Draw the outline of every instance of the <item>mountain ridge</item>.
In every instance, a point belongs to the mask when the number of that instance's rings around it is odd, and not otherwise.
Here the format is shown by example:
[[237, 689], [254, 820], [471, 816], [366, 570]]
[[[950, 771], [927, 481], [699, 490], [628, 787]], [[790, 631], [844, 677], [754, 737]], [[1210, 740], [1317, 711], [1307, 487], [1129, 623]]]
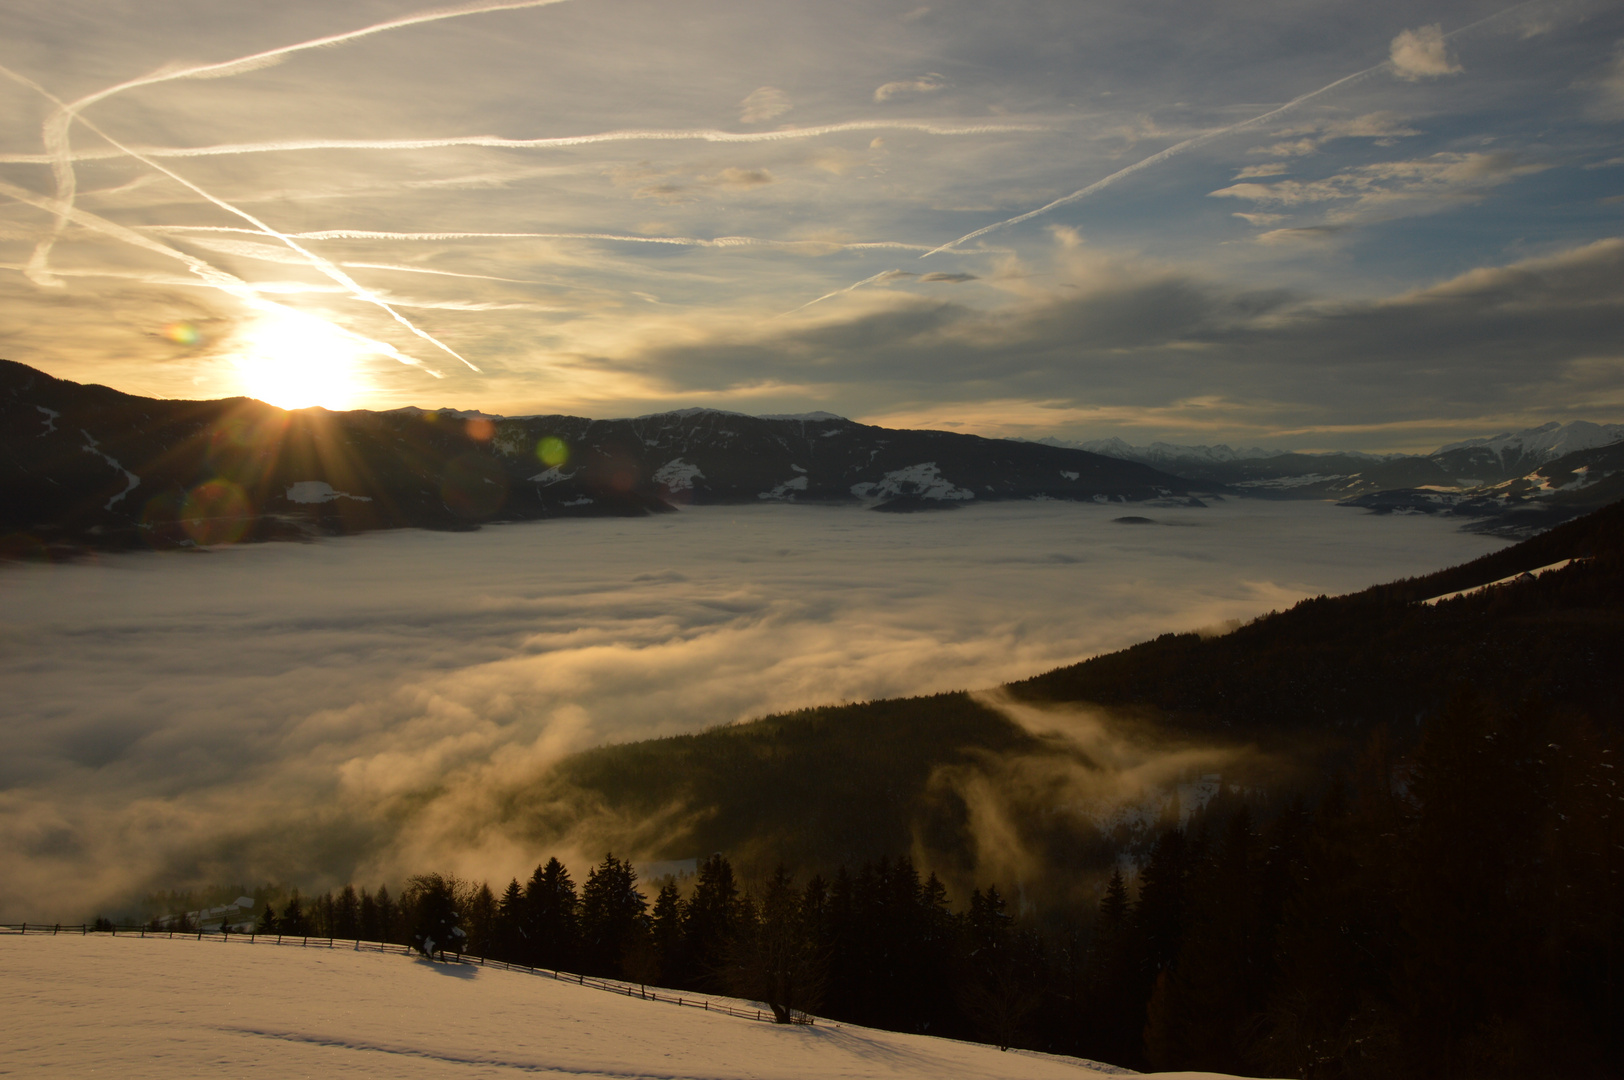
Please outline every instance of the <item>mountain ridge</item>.
[[822, 413], [766, 418], [713, 410], [681, 410], [613, 421], [552, 414], [512, 418], [463, 410], [287, 411], [246, 398], [205, 401], [162, 401], [57, 379], [16, 362], [0, 361], [0, 534], [10, 555], [92, 549], [203, 547], [242, 540], [296, 539], [398, 527], [468, 530], [486, 522], [667, 512], [689, 504], [844, 503], [886, 510], [947, 509], [974, 501], [1045, 499], [1121, 503], [1190, 498], [1222, 488], [1193, 483], [1144, 465], [1079, 451], [944, 432], [883, 429]]

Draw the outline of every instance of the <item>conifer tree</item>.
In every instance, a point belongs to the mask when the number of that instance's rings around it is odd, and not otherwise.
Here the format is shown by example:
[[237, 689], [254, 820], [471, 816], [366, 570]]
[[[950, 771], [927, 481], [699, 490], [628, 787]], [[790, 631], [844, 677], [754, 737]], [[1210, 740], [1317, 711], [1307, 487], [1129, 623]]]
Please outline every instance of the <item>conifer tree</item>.
[[332, 925], [329, 936], [346, 940], [357, 940], [360, 935], [360, 904], [359, 897], [353, 885], [347, 883], [332, 903]]
[[308, 919], [304, 910], [299, 891], [294, 888], [287, 902], [280, 918], [280, 932], [286, 936], [309, 936], [311, 931]]
[[379, 940], [386, 943], [403, 944], [399, 926], [399, 908], [391, 896], [386, 885], [380, 885], [376, 897], [380, 933]]
[[699, 867], [693, 893], [682, 910], [682, 934], [684, 945], [682, 980], [684, 985], [702, 988], [718, 985], [718, 971], [737, 932], [743, 909], [742, 899], [730, 862], [718, 852], [706, 859]]
[[659, 978], [666, 980], [667, 984], [674, 984], [683, 960], [683, 903], [675, 880], [666, 880], [658, 893], [652, 909], [651, 941], [659, 972]]
[[636, 888], [636, 874], [630, 863], [619, 859], [609, 853], [602, 864], [592, 870], [582, 891], [580, 905], [580, 923], [582, 967], [586, 973], [614, 977], [622, 974], [624, 953], [636, 935], [645, 929], [643, 921], [647, 906], [645, 897]]
[[467, 897], [461, 901], [468, 935], [466, 947], [469, 952], [482, 957], [494, 957], [498, 915], [498, 902], [486, 883], [482, 882], [477, 886], [470, 889]]
[[729, 974], [735, 993], [767, 1002], [777, 1023], [791, 1023], [795, 1013], [815, 1009], [821, 1000], [827, 972], [825, 960], [810, 931], [803, 898], [786, 869], [780, 866], [769, 880], [759, 905], [747, 905], [729, 948]]
[[378, 905], [375, 898], [363, 887], [360, 892], [358, 915], [358, 932], [361, 939], [369, 941], [383, 941]]
[[497, 903], [494, 956], [507, 962], [522, 962], [528, 959], [528, 949], [522, 946], [526, 939], [526, 911], [524, 893], [516, 878], [513, 878]]
[[562, 863], [551, 857], [546, 864], [537, 867], [525, 889], [524, 943], [528, 950], [526, 963], [559, 971], [576, 967], [579, 947], [579, 904], [574, 883]]

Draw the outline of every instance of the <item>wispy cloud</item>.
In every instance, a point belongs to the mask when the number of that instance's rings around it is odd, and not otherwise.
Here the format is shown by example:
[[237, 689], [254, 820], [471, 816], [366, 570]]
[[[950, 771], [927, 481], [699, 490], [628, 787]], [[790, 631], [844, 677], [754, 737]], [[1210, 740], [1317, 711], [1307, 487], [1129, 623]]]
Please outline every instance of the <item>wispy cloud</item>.
[[774, 86], [762, 86], [753, 91], [740, 102], [741, 111], [739, 118], [741, 123], [759, 123], [774, 119], [791, 110], [793, 106], [788, 94]]
[[1420, 213], [1436, 207], [1481, 198], [1493, 187], [1552, 167], [1546, 163], [1524, 160], [1519, 155], [1501, 152], [1448, 153], [1419, 158], [1373, 164], [1318, 180], [1307, 181], [1283, 180], [1270, 183], [1242, 182], [1208, 193], [1214, 197], [1239, 199], [1270, 207], [1291, 207], [1324, 203], [1342, 203], [1330, 212], [1332, 221], [1346, 223], [1369, 217]]
[[930, 73], [916, 78], [887, 82], [878, 87], [873, 94], [873, 100], [877, 103], [882, 103], [900, 95], [913, 94], [930, 94], [941, 90], [947, 83], [940, 74]]

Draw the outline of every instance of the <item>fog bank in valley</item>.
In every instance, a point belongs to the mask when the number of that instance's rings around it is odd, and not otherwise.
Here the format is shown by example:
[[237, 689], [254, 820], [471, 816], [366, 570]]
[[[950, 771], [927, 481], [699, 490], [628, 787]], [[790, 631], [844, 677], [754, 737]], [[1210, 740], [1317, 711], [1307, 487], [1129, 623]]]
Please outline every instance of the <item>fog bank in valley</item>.
[[545, 856], [495, 825], [496, 810], [564, 754], [603, 742], [679, 733], [801, 706], [994, 685], [1165, 632], [1219, 626], [1295, 602], [1462, 562], [1500, 545], [1436, 519], [1379, 517], [1317, 503], [1242, 501], [1197, 508], [1134, 510], [1151, 523], [1121, 524], [1122, 507], [1044, 503], [993, 505], [906, 516], [812, 507], [697, 508], [655, 519], [567, 521], [491, 527], [472, 535], [402, 531], [301, 545], [271, 544], [186, 555], [113, 556], [82, 564], [0, 567], [0, 679], [6, 687], [7, 752], [0, 761], [0, 919], [77, 919], [149, 888], [270, 880], [314, 888], [351, 878], [372, 883], [429, 867], [504, 880]]

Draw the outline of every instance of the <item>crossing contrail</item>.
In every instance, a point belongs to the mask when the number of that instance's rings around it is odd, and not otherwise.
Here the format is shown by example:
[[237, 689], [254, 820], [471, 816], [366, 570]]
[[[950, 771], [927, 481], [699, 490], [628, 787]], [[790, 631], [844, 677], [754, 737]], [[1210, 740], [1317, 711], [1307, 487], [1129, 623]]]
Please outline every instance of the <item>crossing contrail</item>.
[[[717, 129], [631, 129], [571, 136], [520, 138], [480, 135], [406, 139], [318, 139], [228, 144], [197, 147], [137, 147], [147, 157], [165, 159], [306, 151], [347, 150], [395, 151], [466, 147], [506, 149], [550, 149], [629, 141], [697, 141], [732, 144], [770, 143], [806, 139], [847, 132], [908, 131], [941, 136], [972, 135], [1045, 131], [1045, 125], [1030, 123], [977, 123], [955, 124], [933, 121], [900, 119], [896, 120], [851, 121], [759, 132], [736, 132]], [[9, 164], [51, 164], [56, 157], [45, 153], [2, 155], [0, 161]], [[71, 161], [79, 162], [121, 157], [111, 150], [87, 150], [71, 154]]]
[[[379, 33], [464, 16], [547, 6], [567, 0], [478, 0], [470, 4], [426, 11], [337, 34], [264, 51], [218, 63], [164, 68], [147, 75], [112, 86], [67, 104], [57, 101], [59, 107], [45, 122], [42, 129], [43, 141], [57, 187], [57, 202], [64, 208], [73, 206], [78, 189], [69, 139], [72, 124], [87, 107], [128, 90], [183, 79], [228, 77], [268, 67], [297, 52], [340, 45]], [[39, 241], [29, 261], [28, 276], [38, 284], [46, 286], [62, 284], [49, 271], [49, 256], [68, 218], [58, 212], [45, 236]]]

